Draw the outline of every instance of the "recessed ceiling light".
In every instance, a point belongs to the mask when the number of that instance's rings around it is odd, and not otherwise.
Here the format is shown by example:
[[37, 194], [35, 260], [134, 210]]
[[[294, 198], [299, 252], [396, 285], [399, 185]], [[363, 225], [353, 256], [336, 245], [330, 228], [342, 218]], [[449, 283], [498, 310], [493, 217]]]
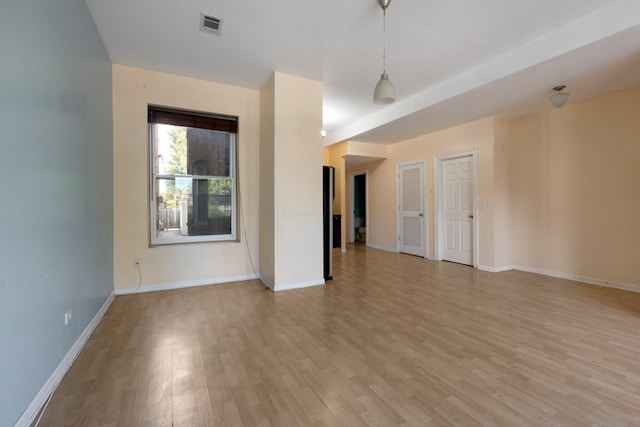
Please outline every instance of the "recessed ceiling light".
[[554, 107], [559, 108], [564, 106], [570, 94], [562, 91], [567, 87], [564, 85], [560, 85], [553, 88], [555, 92], [549, 99]]

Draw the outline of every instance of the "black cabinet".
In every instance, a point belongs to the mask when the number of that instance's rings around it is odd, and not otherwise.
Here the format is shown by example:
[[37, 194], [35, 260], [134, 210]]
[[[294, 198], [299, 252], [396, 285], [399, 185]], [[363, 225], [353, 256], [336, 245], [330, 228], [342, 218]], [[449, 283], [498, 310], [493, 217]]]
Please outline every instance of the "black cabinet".
[[341, 215], [333, 215], [333, 248], [340, 248], [341, 246]]
[[323, 255], [324, 277], [325, 280], [332, 280], [332, 248], [336, 246], [332, 242], [334, 234], [332, 231], [333, 221], [331, 217], [333, 213], [333, 200], [334, 196], [333, 191], [334, 187], [333, 183], [334, 171], [334, 167], [323, 166]]

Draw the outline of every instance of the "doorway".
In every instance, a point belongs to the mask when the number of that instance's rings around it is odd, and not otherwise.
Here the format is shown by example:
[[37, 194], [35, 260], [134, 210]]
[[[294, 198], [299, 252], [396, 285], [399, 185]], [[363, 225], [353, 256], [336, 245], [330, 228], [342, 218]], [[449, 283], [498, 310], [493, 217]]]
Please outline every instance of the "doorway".
[[436, 243], [435, 247], [437, 260], [444, 260], [473, 266], [477, 266], [478, 253], [477, 248], [477, 220], [476, 216], [477, 184], [477, 148], [475, 150], [440, 156], [436, 157], [435, 166], [436, 189], [437, 193], [435, 210], [436, 214]]
[[349, 173], [350, 181], [350, 223], [348, 237], [348, 241], [352, 243], [367, 243], [367, 228], [368, 184], [368, 179], [367, 170]]

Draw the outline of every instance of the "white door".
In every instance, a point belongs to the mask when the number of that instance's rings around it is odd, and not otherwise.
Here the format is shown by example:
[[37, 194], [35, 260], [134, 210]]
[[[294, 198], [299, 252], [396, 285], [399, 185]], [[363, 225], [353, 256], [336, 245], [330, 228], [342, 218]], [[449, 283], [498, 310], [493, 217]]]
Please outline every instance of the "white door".
[[406, 253], [424, 257], [425, 253], [424, 224], [424, 162], [406, 164], [399, 166], [398, 170], [399, 186], [399, 198], [398, 202], [399, 218], [399, 231], [400, 251]]
[[443, 235], [443, 259], [464, 264], [473, 265], [473, 175], [473, 160], [471, 156], [442, 161], [442, 186], [443, 226], [441, 231]]

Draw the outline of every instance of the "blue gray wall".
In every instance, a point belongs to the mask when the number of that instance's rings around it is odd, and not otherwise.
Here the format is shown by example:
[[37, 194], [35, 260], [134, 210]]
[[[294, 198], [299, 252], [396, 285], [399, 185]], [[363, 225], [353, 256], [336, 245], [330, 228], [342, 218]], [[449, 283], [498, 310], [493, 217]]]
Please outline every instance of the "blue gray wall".
[[[48, 379], [113, 290], [112, 97], [111, 62], [97, 32], [84, 0], [3, 0], [0, 6], [0, 426], [10, 426], [15, 423]], [[68, 326], [64, 326], [64, 314], [71, 307], [74, 316]]]

